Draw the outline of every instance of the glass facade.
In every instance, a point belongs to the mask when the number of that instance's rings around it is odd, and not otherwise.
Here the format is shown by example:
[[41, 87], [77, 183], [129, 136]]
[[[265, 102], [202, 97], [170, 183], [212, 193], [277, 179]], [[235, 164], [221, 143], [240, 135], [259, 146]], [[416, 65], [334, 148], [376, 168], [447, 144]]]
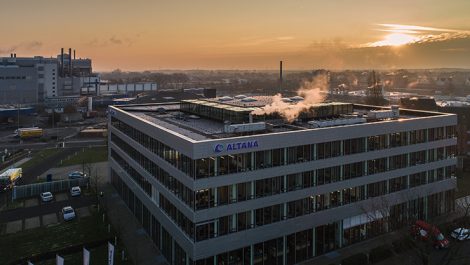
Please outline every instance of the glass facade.
[[[345, 225], [342, 220], [261, 242], [250, 244], [238, 249], [232, 250], [199, 260], [192, 260], [172, 236], [169, 229], [164, 227], [122, 180], [122, 171], [126, 173], [148, 199], [157, 205], [173, 223], [175, 227], [184, 233], [195, 245], [200, 242], [249, 230], [256, 232], [256, 228], [308, 215], [438, 181], [454, 176], [455, 166], [447, 166], [392, 178], [305, 197], [280, 203], [271, 203], [255, 209], [245, 209], [240, 212], [195, 223], [178, 208], [182, 206], [172, 204], [173, 199], [157, 191], [152, 194], [152, 185], [146, 178], [151, 176], [180, 201], [196, 213], [204, 210], [301, 190], [401, 169], [455, 157], [456, 146], [450, 146], [354, 162], [344, 159], [346, 163], [300, 172], [222, 186], [192, 190], [159, 166], [162, 161], [154, 161], [140, 152], [140, 148], [146, 148], [194, 181], [201, 179], [306, 162], [429, 142], [455, 137], [455, 126], [450, 126], [386, 134], [336, 141], [229, 155], [215, 156], [194, 160], [169, 146], [113, 117], [110, 125], [137, 142], [140, 146], [133, 145], [117, 134], [111, 132], [110, 139], [126, 156], [122, 156], [112, 145], [110, 156], [123, 171], [111, 169], [111, 180], [123, 199], [170, 264], [295, 264], [328, 252], [378, 235], [400, 227], [412, 219], [439, 216], [452, 210], [453, 191], [425, 195], [407, 202], [389, 206], [389, 212], [381, 217], [364, 221], [360, 218]], [[138, 166], [129, 162], [127, 156]]]
[[275, 149], [253, 152], [229, 155], [215, 156], [193, 160], [185, 155], [142, 132], [113, 117], [111, 117], [111, 124], [117, 129], [139, 143], [142, 147], [146, 148], [192, 178], [197, 179], [237, 173], [317, 160], [364, 152], [369, 151], [373, 151], [440, 140], [447, 138], [456, 138], [455, 126], [441, 127], [380, 135], [322, 143]]

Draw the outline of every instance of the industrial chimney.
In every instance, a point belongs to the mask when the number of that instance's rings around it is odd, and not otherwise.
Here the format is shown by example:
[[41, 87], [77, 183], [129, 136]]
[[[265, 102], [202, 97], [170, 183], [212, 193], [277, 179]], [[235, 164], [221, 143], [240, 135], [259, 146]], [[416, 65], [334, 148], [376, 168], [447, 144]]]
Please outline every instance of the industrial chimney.
[[69, 48], [69, 54], [68, 52], [69, 60], [69, 66], [68, 64], [69, 68], [69, 75], [72, 76], [72, 50], [73, 49]]
[[279, 75], [280, 73], [279, 80], [279, 92], [282, 93], [282, 89], [283, 77], [283, 61], [280, 61], [280, 71]]
[[64, 48], [61, 48], [61, 60], [60, 71], [60, 75], [63, 76], [64, 66]]

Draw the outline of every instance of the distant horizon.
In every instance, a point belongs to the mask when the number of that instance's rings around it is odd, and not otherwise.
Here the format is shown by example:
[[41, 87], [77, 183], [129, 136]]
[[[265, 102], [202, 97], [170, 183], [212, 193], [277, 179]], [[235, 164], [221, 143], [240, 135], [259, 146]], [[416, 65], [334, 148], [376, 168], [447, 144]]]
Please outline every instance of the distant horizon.
[[[337, 72], [346, 71], [373, 71], [371, 70], [380, 71], [391, 71], [395, 70], [418, 71], [424, 71], [422, 70], [431, 71], [470, 71], [470, 68], [444, 67], [439, 68], [381, 68], [364, 68], [350, 69], [352, 68], [344, 69], [330, 69], [326, 68], [304, 69], [287, 69], [283, 68], [283, 73], [290, 72], [298, 72], [320, 70], [325, 70]], [[104, 73], [110, 73], [114, 71], [119, 70], [124, 73], [135, 72], [178, 72], [201, 71], [236, 71], [245, 72], [249, 71], [260, 72], [269, 72], [278, 73], [280, 68], [264, 69], [156, 69], [134, 70], [127, 70], [118, 68], [118, 69], [100, 71], [99, 69], [95, 72]]]
[[[93, 68], [99, 71], [111, 71], [118, 68], [128, 71], [142, 71], [146, 69], [259, 69], [264, 70], [277, 69], [279, 59], [286, 62], [285, 69], [397, 69], [470, 68], [470, 0], [455, 0], [444, 2], [437, 0], [429, 0], [377, 2], [373, 0], [321, 2], [305, 0], [291, 1], [274, 0], [268, 1], [251, 1], [243, 0], [232, 2], [210, 0], [186, 1], [138, 0], [134, 1], [116, 0], [82, 0], [79, 5], [72, 1], [63, 1], [59, 4], [51, 0], [22, 0], [3, 3], [0, 12], [0, 23], [7, 26], [0, 28], [1, 43], [0, 54], [17, 53], [17, 56], [30, 56], [40, 54], [56, 57], [61, 47], [76, 49], [78, 57], [93, 58]], [[71, 14], [87, 14], [79, 21], [71, 18]]]

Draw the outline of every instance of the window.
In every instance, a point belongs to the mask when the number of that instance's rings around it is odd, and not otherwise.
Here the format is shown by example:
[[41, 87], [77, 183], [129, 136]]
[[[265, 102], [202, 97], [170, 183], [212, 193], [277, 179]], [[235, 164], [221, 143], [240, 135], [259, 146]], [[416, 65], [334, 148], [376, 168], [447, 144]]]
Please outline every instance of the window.
[[401, 176], [403, 177], [394, 178], [389, 180], [389, 186], [390, 192], [396, 192], [407, 188], [407, 177], [405, 176]]
[[401, 155], [398, 155], [390, 157], [389, 160], [389, 170], [393, 170], [402, 168], [407, 167], [407, 161], [408, 161], [406, 153]]
[[385, 195], [387, 192], [387, 181], [382, 181], [373, 183], [367, 185], [367, 190], [368, 196], [369, 198], [374, 197]]
[[407, 145], [407, 132], [396, 132], [398, 133], [394, 133], [390, 134], [390, 147], [396, 147], [403, 146]]
[[413, 174], [409, 176], [410, 188], [426, 184], [426, 172], [422, 172], [414, 174]]
[[354, 138], [356, 139], [352, 139], [344, 140], [344, 154], [347, 155], [363, 152], [365, 151], [364, 146], [365, 148], [365, 138]]
[[375, 174], [383, 172], [387, 170], [387, 158], [380, 158], [378, 159], [369, 160], [367, 161], [368, 169], [368, 175]]
[[380, 150], [386, 148], [388, 148], [387, 143], [386, 135], [380, 135], [376, 136], [371, 136], [367, 137], [367, 141], [368, 151]]
[[349, 179], [363, 176], [364, 174], [364, 162], [358, 162], [356, 163], [348, 164], [344, 165], [344, 170], [343, 168], [344, 175], [344, 179]]
[[239, 201], [239, 202], [251, 199], [251, 182], [244, 182], [246, 183], [241, 183], [237, 184], [237, 201]]

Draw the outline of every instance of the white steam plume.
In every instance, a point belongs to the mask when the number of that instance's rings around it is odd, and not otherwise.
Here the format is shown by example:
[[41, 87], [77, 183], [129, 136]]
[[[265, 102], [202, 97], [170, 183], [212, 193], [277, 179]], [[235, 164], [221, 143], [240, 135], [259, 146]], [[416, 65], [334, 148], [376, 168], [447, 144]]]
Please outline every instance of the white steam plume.
[[303, 82], [301, 86], [297, 91], [297, 95], [298, 95], [304, 98], [304, 100], [295, 103], [283, 102], [281, 94], [276, 94], [273, 98], [273, 102], [252, 112], [253, 115], [261, 115], [278, 114], [290, 122], [294, 121], [300, 114], [302, 112], [309, 110], [313, 104], [320, 103], [324, 101], [326, 96], [322, 91], [327, 91], [329, 87], [328, 80], [328, 76], [325, 74], [321, 74], [316, 76], [311, 80], [307, 80]]

